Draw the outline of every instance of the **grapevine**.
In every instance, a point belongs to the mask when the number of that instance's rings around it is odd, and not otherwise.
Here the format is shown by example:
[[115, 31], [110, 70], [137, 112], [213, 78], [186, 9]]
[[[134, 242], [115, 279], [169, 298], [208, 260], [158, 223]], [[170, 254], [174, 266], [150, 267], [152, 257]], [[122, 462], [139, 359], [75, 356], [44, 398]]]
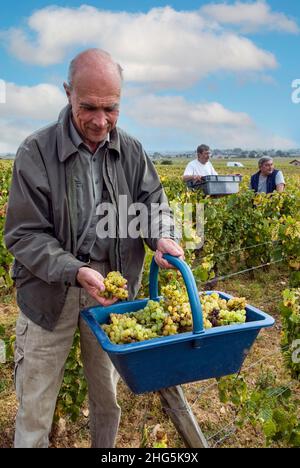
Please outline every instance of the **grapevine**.
[[293, 378], [300, 381], [300, 365], [299, 361], [300, 351], [300, 288], [287, 290], [283, 291], [283, 301], [280, 307], [281, 315], [283, 324], [282, 339], [281, 343], [286, 366], [290, 371]]

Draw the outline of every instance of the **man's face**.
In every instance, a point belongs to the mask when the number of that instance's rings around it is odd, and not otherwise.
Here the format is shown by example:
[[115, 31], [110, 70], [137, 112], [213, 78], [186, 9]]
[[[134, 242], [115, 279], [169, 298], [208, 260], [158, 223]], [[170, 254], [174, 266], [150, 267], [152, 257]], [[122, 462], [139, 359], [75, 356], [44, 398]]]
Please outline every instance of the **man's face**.
[[118, 77], [110, 77], [104, 80], [103, 77], [92, 77], [83, 76], [82, 78], [77, 77], [72, 89], [65, 85], [66, 93], [72, 108], [72, 114], [73, 120], [83, 139], [86, 143], [93, 146], [97, 145], [105, 139], [107, 135], [116, 125], [119, 114], [119, 109], [121, 90], [121, 83]]
[[206, 164], [208, 161], [210, 157], [210, 150], [206, 150], [200, 153], [198, 153], [198, 159], [202, 164]]
[[261, 173], [263, 176], [267, 176], [272, 174], [274, 170], [274, 165], [273, 161], [267, 161], [263, 163], [261, 167]]

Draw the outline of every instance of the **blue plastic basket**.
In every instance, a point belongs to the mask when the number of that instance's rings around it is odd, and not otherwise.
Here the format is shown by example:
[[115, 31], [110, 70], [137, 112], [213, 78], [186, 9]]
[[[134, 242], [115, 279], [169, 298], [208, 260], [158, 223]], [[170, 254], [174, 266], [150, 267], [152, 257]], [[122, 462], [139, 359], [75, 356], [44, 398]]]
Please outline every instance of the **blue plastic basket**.
[[[192, 272], [186, 263], [171, 255], [164, 255], [164, 258], [181, 272], [188, 292], [193, 318], [193, 331], [185, 333], [135, 343], [120, 345], [112, 344], [100, 325], [108, 322], [110, 313], [117, 313], [121, 314], [136, 311], [145, 307], [149, 299], [129, 302], [122, 302], [106, 307], [99, 306], [83, 310], [81, 313], [102, 347], [107, 353], [120, 375], [134, 393], [138, 394], [158, 390], [180, 384], [233, 374], [239, 371], [261, 328], [271, 327], [275, 322], [273, 318], [254, 307], [246, 305], [247, 319], [246, 324], [219, 327], [203, 330], [203, 322], [202, 309], [195, 281]], [[160, 300], [158, 293], [158, 267], [153, 258], [150, 270], [149, 287], [151, 300]], [[222, 292], [218, 292], [221, 298], [228, 300], [233, 297]], [[205, 293], [212, 294], [213, 291]]]

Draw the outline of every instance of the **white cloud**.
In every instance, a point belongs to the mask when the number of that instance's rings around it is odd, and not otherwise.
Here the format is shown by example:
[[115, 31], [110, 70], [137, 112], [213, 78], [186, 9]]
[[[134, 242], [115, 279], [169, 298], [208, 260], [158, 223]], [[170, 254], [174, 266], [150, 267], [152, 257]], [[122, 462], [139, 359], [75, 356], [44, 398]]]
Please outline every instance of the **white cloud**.
[[191, 129], [199, 130], [199, 125], [208, 125], [245, 126], [249, 126], [253, 125], [251, 118], [246, 113], [235, 113], [225, 108], [220, 104], [216, 102], [210, 103], [196, 103], [188, 102], [183, 96], [166, 96], [147, 95], [131, 100], [130, 105], [125, 109], [127, 114], [132, 118], [147, 126], [178, 128], [185, 131]]
[[18, 118], [25, 117], [31, 119], [50, 121], [57, 118], [59, 110], [67, 103], [67, 99], [62, 91], [56, 86], [49, 84], [41, 84], [34, 86], [19, 86], [13, 83], [6, 83], [6, 103], [0, 105], [0, 117], [11, 118]]
[[125, 105], [125, 112], [139, 127], [141, 133], [150, 134], [150, 139], [147, 138], [147, 144], [151, 144], [151, 131], [157, 130], [162, 139], [164, 134], [168, 141], [173, 141], [173, 148], [177, 148], [177, 141], [194, 142], [194, 146], [200, 142], [206, 142], [213, 146], [228, 148], [237, 146], [248, 148], [277, 148], [288, 149], [296, 146], [295, 142], [267, 132], [263, 129], [259, 129], [248, 114], [241, 112], [233, 112], [216, 102], [208, 103], [197, 103], [189, 102], [182, 96], [157, 96], [149, 94], [132, 99], [129, 104]]
[[277, 61], [273, 54], [258, 47], [250, 40], [232, 32], [227, 32], [213, 21], [207, 19], [198, 11], [185, 12], [175, 10], [169, 7], [155, 8], [146, 13], [109, 12], [84, 5], [78, 8], [49, 7], [36, 11], [28, 20], [28, 29], [11, 29], [5, 32], [7, 46], [12, 54], [24, 62], [45, 66], [56, 64], [65, 60], [66, 56], [77, 48], [100, 47], [109, 51], [115, 59], [119, 61], [125, 70], [125, 79], [132, 82], [151, 84], [162, 88], [170, 86], [187, 87], [212, 72], [260, 72], [277, 67]]
[[206, 5], [200, 10], [203, 15], [215, 21], [219, 24], [228, 25], [240, 26], [244, 32], [254, 32], [260, 30], [266, 30], [284, 32], [294, 34], [299, 34], [300, 30], [295, 20], [288, 18], [284, 13], [273, 12], [267, 2], [259, 0], [251, 3], [246, 3], [238, 1], [234, 4], [222, 3], [215, 3]]
[[34, 86], [18, 86], [13, 83], [6, 83], [6, 102], [0, 105], [0, 153], [11, 152], [15, 152], [22, 141], [29, 135], [47, 123], [57, 120], [59, 112], [67, 103], [67, 99], [59, 88], [50, 84], [41, 84]]
[[8, 120], [0, 119], [0, 153], [14, 153], [22, 141], [37, 128], [32, 125], [28, 125], [25, 121], [13, 120]]
[[[131, 133], [131, 128], [135, 128], [133, 133], [149, 148], [163, 148], [167, 140], [172, 148], [179, 148], [183, 141], [186, 149], [196, 145], [201, 141], [205, 141], [213, 146], [222, 147], [242, 146], [240, 147], [285, 148], [297, 147], [295, 143], [275, 135], [269, 134], [258, 128], [248, 114], [243, 112], [235, 112], [216, 102], [205, 103], [188, 101], [182, 96], [161, 96], [153, 94], [145, 94], [142, 88], [136, 87], [132, 89], [125, 88], [124, 98], [121, 108], [121, 116], [130, 121], [126, 128]], [[7, 152], [14, 152], [25, 138], [33, 132], [47, 123], [56, 120], [61, 109], [67, 102], [63, 93], [58, 87], [48, 84], [42, 84], [35, 86], [18, 86], [13, 83], [7, 83], [6, 104], [0, 104], [0, 153]]]

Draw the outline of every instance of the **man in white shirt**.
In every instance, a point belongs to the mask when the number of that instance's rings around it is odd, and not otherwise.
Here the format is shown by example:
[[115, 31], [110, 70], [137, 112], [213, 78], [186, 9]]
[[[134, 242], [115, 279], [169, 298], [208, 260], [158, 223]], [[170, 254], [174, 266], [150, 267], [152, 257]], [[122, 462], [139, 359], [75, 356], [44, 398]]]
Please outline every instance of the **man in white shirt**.
[[197, 184], [201, 181], [204, 176], [213, 175], [218, 175], [213, 166], [209, 160], [211, 154], [210, 149], [207, 145], [201, 144], [203, 145], [198, 146], [197, 151], [197, 158], [189, 163], [186, 168], [183, 177], [183, 181], [187, 183], [189, 186], [193, 186]]

